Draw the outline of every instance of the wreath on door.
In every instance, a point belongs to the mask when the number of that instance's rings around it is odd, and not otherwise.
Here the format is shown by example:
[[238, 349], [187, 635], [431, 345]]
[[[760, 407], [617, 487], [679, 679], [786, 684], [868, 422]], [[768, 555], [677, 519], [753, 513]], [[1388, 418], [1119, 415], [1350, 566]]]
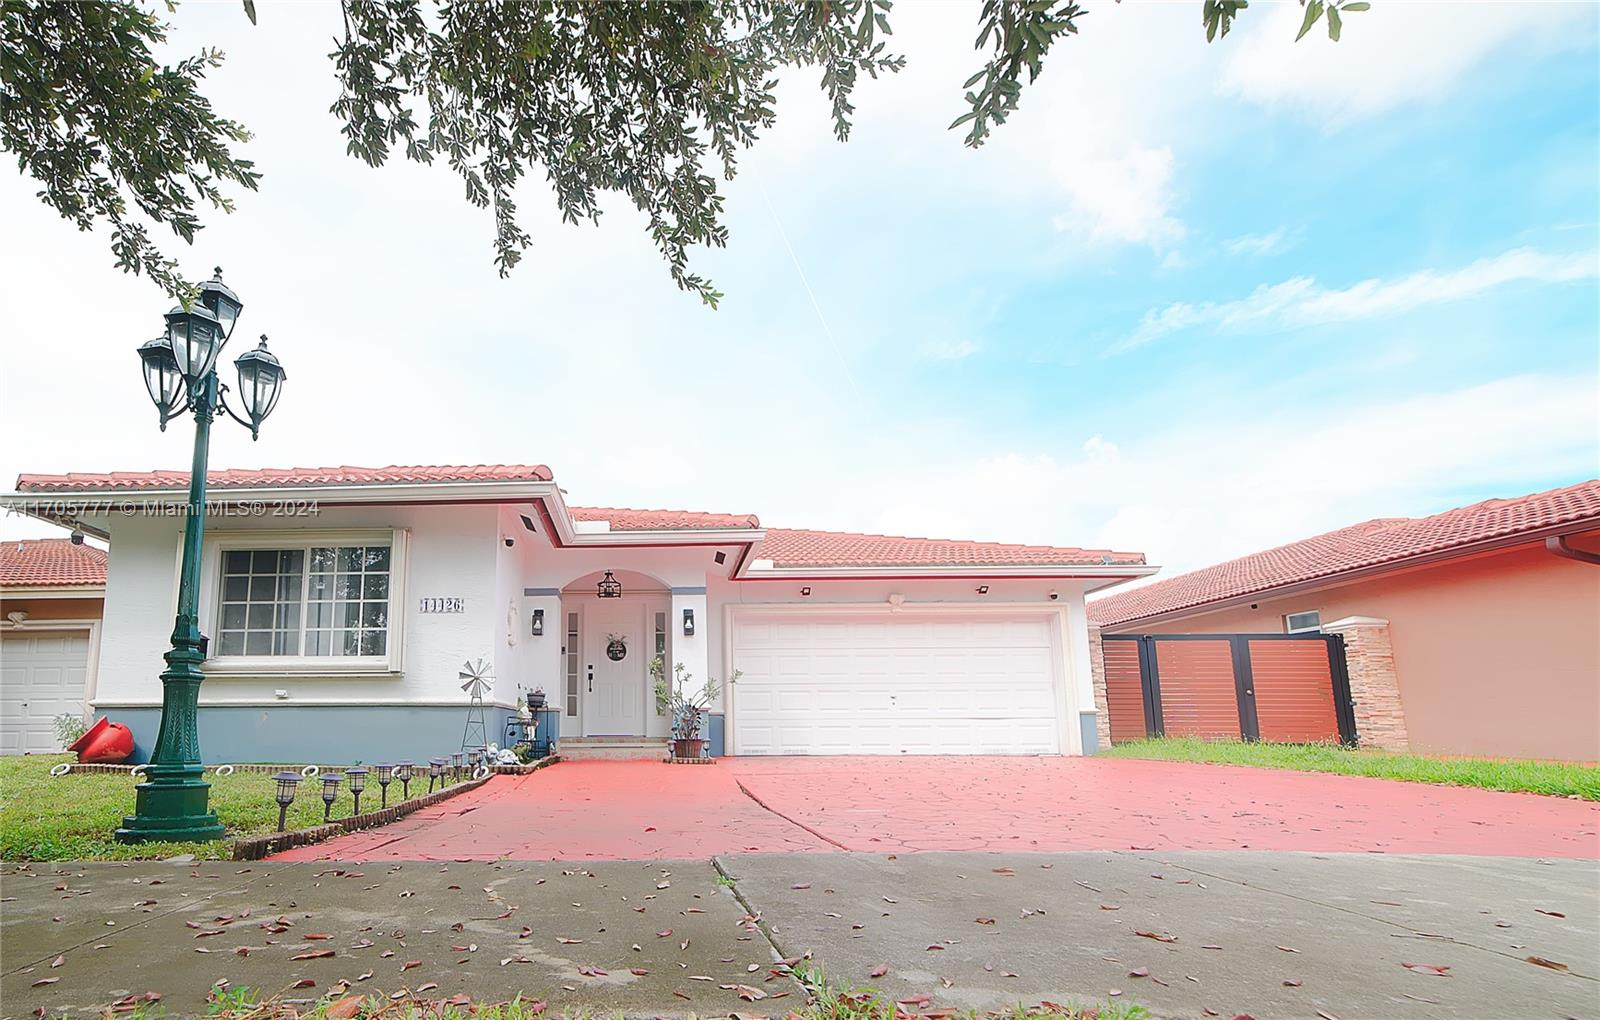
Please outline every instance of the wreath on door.
[[626, 657], [627, 651], [626, 640], [622, 635], [614, 634], [609, 634], [607, 640], [606, 655], [613, 661], [621, 661]]

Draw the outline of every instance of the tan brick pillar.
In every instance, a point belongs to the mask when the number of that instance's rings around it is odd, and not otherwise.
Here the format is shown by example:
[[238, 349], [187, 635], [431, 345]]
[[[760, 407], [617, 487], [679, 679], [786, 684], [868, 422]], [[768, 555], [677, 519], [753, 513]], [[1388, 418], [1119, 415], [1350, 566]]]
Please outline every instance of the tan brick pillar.
[[1408, 750], [1409, 744], [1390, 636], [1389, 621], [1380, 618], [1353, 616], [1322, 625], [1324, 631], [1341, 634], [1344, 639], [1347, 665], [1359, 743], [1361, 747], [1391, 750]]
[[1091, 623], [1088, 628], [1091, 664], [1091, 670], [1095, 704], [1097, 710], [1096, 725], [1099, 747], [1103, 749], [1111, 746], [1111, 741], [1102, 637], [1100, 627]]

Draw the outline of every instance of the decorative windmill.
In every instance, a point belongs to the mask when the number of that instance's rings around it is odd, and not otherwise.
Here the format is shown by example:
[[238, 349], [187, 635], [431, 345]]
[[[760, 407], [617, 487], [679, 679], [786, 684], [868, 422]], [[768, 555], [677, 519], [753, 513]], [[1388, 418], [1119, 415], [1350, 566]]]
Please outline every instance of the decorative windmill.
[[484, 747], [488, 742], [483, 698], [492, 689], [494, 676], [488, 659], [481, 658], [466, 661], [457, 676], [462, 680], [461, 689], [470, 695], [470, 704], [461, 745], [463, 749]]

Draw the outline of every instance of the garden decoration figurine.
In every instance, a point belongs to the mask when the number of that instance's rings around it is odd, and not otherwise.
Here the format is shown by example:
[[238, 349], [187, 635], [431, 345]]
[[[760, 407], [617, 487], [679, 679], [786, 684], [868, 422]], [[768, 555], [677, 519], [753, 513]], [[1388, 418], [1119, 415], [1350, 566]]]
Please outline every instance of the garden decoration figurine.
[[380, 809], [387, 808], [387, 787], [393, 780], [393, 764], [377, 764], [375, 768], [375, 777], [380, 787], [381, 798]]
[[458, 679], [462, 680], [461, 689], [469, 694], [469, 709], [461, 743], [463, 749], [472, 746], [482, 746], [488, 742], [488, 732], [485, 714], [484, 697], [492, 692], [494, 676], [491, 664], [488, 659], [481, 657], [475, 660], [467, 660], [458, 673]]
[[345, 774], [348, 781], [348, 785], [354, 801], [353, 815], [360, 815], [359, 803], [361, 795], [365, 786], [365, 780], [368, 773], [367, 769], [360, 767], [352, 767], [345, 770]]
[[322, 797], [325, 805], [324, 822], [331, 821], [331, 809], [338, 795], [338, 788], [342, 780], [341, 773], [331, 772], [322, 773]]
[[[682, 663], [675, 663], [670, 681], [665, 675], [664, 664], [659, 658], [651, 665], [658, 708], [670, 717], [672, 736], [670, 761], [704, 763], [713, 761], [707, 754], [708, 739], [703, 734], [706, 715], [723, 688], [723, 683], [710, 677], [697, 686], [692, 683], [693, 677]], [[743, 673], [737, 670], [728, 678], [727, 683], [736, 683]]]
[[412, 778], [415, 765], [410, 761], [403, 761], [395, 764], [395, 778], [402, 783], [402, 800], [409, 799], [409, 783]]

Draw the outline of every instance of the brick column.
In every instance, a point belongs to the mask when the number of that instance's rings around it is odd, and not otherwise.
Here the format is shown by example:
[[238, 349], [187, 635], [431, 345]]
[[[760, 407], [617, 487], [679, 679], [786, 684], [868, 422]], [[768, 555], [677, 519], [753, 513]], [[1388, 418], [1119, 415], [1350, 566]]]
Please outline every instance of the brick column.
[[1407, 751], [1409, 744], [1392, 648], [1388, 621], [1380, 618], [1352, 616], [1324, 625], [1323, 630], [1342, 635], [1345, 643], [1346, 660], [1359, 742], [1361, 747]]
[[1096, 725], [1099, 747], [1103, 749], [1111, 746], [1111, 741], [1102, 637], [1100, 627], [1091, 623], [1088, 628], [1094, 700], [1097, 711]]

